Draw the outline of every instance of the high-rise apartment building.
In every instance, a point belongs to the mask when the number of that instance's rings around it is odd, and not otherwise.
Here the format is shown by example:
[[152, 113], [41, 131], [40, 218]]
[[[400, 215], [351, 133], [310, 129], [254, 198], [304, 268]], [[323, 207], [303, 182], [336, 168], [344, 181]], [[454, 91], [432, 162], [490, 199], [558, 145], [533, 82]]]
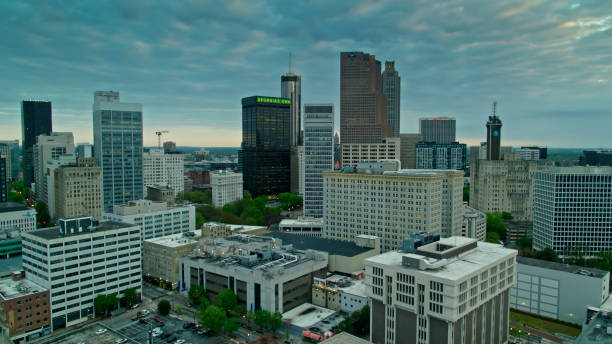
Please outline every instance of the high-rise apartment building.
[[334, 111], [333, 104], [306, 104], [304, 108], [304, 216], [318, 218], [323, 217], [323, 177], [322, 173], [326, 171], [333, 171], [334, 167]]
[[532, 161], [518, 160], [493, 160], [475, 159], [470, 167], [470, 206], [484, 212], [510, 212], [516, 220], [533, 220], [533, 176], [536, 172], [548, 169], [554, 165], [553, 161], [543, 160]]
[[359, 52], [340, 52], [340, 127], [341, 143], [376, 143], [381, 142], [383, 138], [392, 137], [393, 133], [392, 128], [387, 121], [387, 100], [382, 91], [381, 63], [375, 59], [375, 56]]
[[380, 143], [358, 143], [342, 144], [342, 166], [354, 166], [358, 163], [363, 162], [376, 162], [382, 160], [400, 160], [401, 150], [400, 138], [393, 137], [383, 139]]
[[392, 128], [392, 137], [399, 137], [400, 123], [400, 92], [401, 80], [398, 73], [394, 67], [395, 61], [385, 61], [385, 69], [382, 75], [382, 91], [387, 97], [387, 122]]
[[534, 181], [533, 216], [533, 243], [534, 249], [552, 248], [558, 255], [567, 256], [578, 254], [585, 256], [594, 256], [600, 252], [609, 252], [612, 248], [612, 179], [612, 167], [555, 167], [548, 170], [535, 173]]
[[33, 148], [33, 164], [35, 188], [35, 192], [36, 198], [48, 204], [49, 202], [47, 177], [49, 176], [48, 163], [54, 160], [58, 160], [63, 155], [74, 155], [74, 138], [72, 132], [55, 132], [50, 135], [41, 135], [37, 137], [37, 141]]
[[231, 171], [219, 170], [211, 173], [210, 175], [212, 190], [212, 197], [213, 205], [217, 207], [222, 207], [226, 204], [243, 199], [243, 173], [235, 173]]
[[416, 253], [392, 251], [365, 260], [367, 293], [371, 303], [371, 317], [370, 340], [376, 344], [401, 343], [436, 344], [449, 343], [502, 344], [508, 342], [509, 306], [509, 289], [515, 282], [516, 250], [508, 249], [499, 245], [462, 237], [449, 237], [417, 248]]
[[8, 180], [19, 180], [20, 162], [20, 155], [19, 140], [0, 140], [0, 154], [8, 156], [10, 161], [7, 162], [8, 176]]
[[142, 158], [143, 152], [143, 129], [142, 104], [120, 102], [119, 92], [107, 91], [96, 91], [94, 95], [93, 114], [94, 138], [94, 154], [98, 165], [102, 168], [103, 184], [103, 199], [105, 211], [111, 211], [114, 204], [124, 204], [132, 200], [142, 199], [144, 195]]
[[51, 318], [51, 325], [53, 329], [68, 327], [85, 321], [94, 315], [94, 299], [97, 295], [116, 293], [120, 299], [126, 289], [134, 288], [138, 293], [142, 292], [141, 248], [140, 229], [137, 225], [115, 222], [98, 222], [90, 218], [77, 218], [73, 219], [60, 219], [58, 227], [22, 233], [23, 247], [23, 268], [26, 273], [26, 279], [50, 290]]
[[[49, 212], [51, 219], [56, 219], [56, 181], [55, 174], [56, 170], [62, 166], [70, 165], [75, 166], [76, 164], [76, 155], [60, 155], [58, 159], [54, 160], [51, 160], [46, 163], [46, 192], [47, 204]], [[83, 216], [88, 216], [86, 215], [80, 215]]]
[[419, 118], [419, 132], [422, 136], [422, 141], [444, 144], [456, 142], [456, 119], [449, 117], [435, 117], [431, 118]]
[[437, 232], [445, 236], [461, 235], [462, 221], [462, 193], [464, 172], [455, 170], [399, 170], [397, 163], [389, 162], [361, 163], [355, 168], [346, 168], [341, 172], [324, 172], [324, 237], [342, 240], [353, 240], [356, 235], [372, 235], [380, 237], [383, 251], [397, 249], [401, 244], [403, 239], [412, 233], [427, 232]]
[[7, 171], [7, 160], [9, 160], [9, 158], [1, 154], [0, 155], [0, 203], [4, 202], [8, 202], [8, 184]]
[[276, 195], [290, 190], [290, 107], [292, 103], [291, 99], [270, 97], [253, 96], [242, 99], [242, 158], [244, 185], [244, 189], [249, 191], [253, 196], [266, 195]]
[[502, 159], [501, 150], [501, 132], [502, 122], [500, 118], [496, 115], [496, 103], [494, 103], [493, 108], [493, 114], [489, 118], [486, 125], [487, 131], [487, 160], [498, 160]]
[[415, 145], [416, 155], [416, 169], [451, 169], [464, 170], [467, 168], [466, 161], [466, 153], [467, 148], [465, 144], [461, 144], [457, 142], [442, 144], [431, 142], [420, 142]]
[[145, 149], [142, 157], [143, 179], [143, 186], [145, 190], [147, 186], [162, 185], [166, 185], [172, 189], [176, 194], [184, 190], [184, 155], [176, 152], [169, 153], [165, 153], [163, 149], [158, 148]]
[[409, 169], [414, 169], [416, 166], [416, 144], [424, 139], [420, 133], [404, 133], [400, 135], [400, 159], [402, 168]]
[[71, 218], [89, 216], [100, 221], [103, 207], [102, 200], [102, 176], [101, 169], [96, 163], [94, 158], [78, 158], [75, 165], [66, 165], [58, 167], [54, 172], [55, 183], [55, 217], [60, 218]]
[[302, 145], [300, 136], [301, 132], [301, 76], [296, 74], [289, 73], [281, 75], [281, 98], [291, 99], [290, 110], [290, 145], [295, 146]]
[[52, 106], [50, 101], [39, 101], [25, 100], [21, 102], [22, 137], [23, 163], [23, 173], [24, 185], [28, 186], [34, 182], [33, 155], [32, 149], [36, 142], [36, 138], [40, 135], [50, 135], [52, 131]]

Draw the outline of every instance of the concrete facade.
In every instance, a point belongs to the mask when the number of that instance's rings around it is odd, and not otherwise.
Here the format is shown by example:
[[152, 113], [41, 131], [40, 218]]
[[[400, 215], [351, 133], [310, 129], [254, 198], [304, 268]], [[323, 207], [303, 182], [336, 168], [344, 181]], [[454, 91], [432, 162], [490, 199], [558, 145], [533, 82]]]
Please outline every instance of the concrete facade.
[[470, 207], [466, 204], [464, 204], [463, 209], [463, 215], [462, 236], [478, 240], [479, 241], [486, 241], [486, 214], [476, 209]]
[[295, 234], [317, 237], [322, 237], [323, 233], [324, 222], [323, 219], [307, 218], [300, 218], [298, 219], [283, 219], [279, 224], [279, 231]]
[[423, 137], [420, 133], [404, 133], [400, 135], [400, 156], [401, 166], [406, 169], [412, 169], [416, 168], [416, 144], [422, 141]]
[[187, 235], [181, 234], [177, 234], [168, 236], [144, 240], [143, 243], [143, 274], [162, 280], [172, 285], [172, 289], [179, 288], [179, 261], [180, 257], [192, 254], [194, 249], [197, 245], [198, 241]]
[[243, 199], [243, 173], [236, 173], [229, 171], [221, 171], [217, 171], [211, 172], [210, 177], [212, 188], [212, 197], [213, 205], [217, 207], [222, 207], [226, 204]]
[[91, 216], [96, 219], [101, 219], [103, 205], [102, 200], [102, 177], [101, 168], [96, 165], [94, 158], [79, 158], [75, 166], [61, 166], [54, 171], [55, 187], [54, 197], [55, 215], [58, 218], [69, 218], [87, 216]]
[[173, 189], [175, 194], [184, 191], [184, 155], [179, 153], [165, 153], [162, 148], [151, 148], [144, 152], [142, 157], [143, 173], [143, 190], [148, 186], [163, 185]]
[[37, 137], [37, 142], [33, 148], [33, 161], [35, 189], [36, 198], [46, 203], [49, 203], [47, 184], [47, 177], [49, 174], [47, 170], [47, 164], [49, 161], [56, 160], [62, 155], [74, 155], [74, 138], [72, 133], [55, 132], [50, 135], [41, 135]]
[[401, 147], [399, 138], [385, 138], [379, 143], [360, 143], [342, 144], [342, 166], [354, 166], [361, 162], [376, 162], [380, 160], [399, 160], [400, 158]]
[[36, 211], [34, 208], [30, 208], [22, 204], [7, 202], [3, 203], [0, 203], [0, 229], [17, 229], [21, 232], [27, 232], [36, 230]]
[[436, 117], [432, 118], [419, 118], [419, 133], [423, 136], [423, 141], [444, 144], [452, 143], [456, 141], [456, 119], [448, 117]]

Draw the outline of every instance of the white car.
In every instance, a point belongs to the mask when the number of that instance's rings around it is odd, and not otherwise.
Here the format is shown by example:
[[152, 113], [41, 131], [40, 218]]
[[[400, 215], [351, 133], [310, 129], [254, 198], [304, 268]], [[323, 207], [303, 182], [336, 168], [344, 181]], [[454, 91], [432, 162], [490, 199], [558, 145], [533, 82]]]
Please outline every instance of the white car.
[[150, 313], [150, 311], [146, 309], [145, 308], [142, 312], [142, 315], [145, 316], [149, 315]]
[[117, 344], [121, 344], [127, 341], [128, 340], [124, 338], [120, 338], [114, 341], [116, 342], [113, 343]]
[[181, 344], [185, 343], [185, 340], [183, 339], [179, 339], [175, 341], [175, 344]]
[[107, 329], [101, 328], [97, 330], [96, 333], [98, 335], [99, 335], [103, 334], [107, 332]]

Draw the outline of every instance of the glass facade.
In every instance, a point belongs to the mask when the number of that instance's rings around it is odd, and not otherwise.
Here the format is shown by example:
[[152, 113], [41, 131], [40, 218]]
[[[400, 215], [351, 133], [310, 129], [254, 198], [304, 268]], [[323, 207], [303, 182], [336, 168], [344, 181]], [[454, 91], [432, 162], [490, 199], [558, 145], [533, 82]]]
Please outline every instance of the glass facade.
[[[242, 150], [242, 165], [244, 185], [244, 189], [249, 191], [253, 196], [277, 194], [290, 191], [290, 102], [258, 102], [258, 96], [242, 98], [243, 113], [242, 118], [242, 131], [243, 135]], [[271, 97], [264, 97], [268, 99], [276, 99]]]
[[21, 105], [22, 115], [22, 134], [23, 156], [23, 166], [24, 170], [23, 175], [24, 181], [24, 185], [28, 186], [32, 183], [34, 178], [33, 161], [33, 147], [36, 142], [36, 137], [40, 135], [50, 135], [52, 131], [52, 104], [48, 101], [22, 101]]

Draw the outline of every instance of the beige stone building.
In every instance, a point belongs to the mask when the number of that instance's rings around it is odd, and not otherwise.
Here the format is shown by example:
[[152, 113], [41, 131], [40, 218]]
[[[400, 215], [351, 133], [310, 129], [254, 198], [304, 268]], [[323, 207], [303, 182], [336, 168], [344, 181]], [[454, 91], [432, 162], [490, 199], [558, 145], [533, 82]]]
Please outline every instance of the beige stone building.
[[55, 186], [55, 216], [58, 218], [71, 218], [85, 216], [90, 216], [99, 220], [101, 219], [103, 205], [102, 196], [102, 179], [101, 168], [95, 164], [95, 158], [78, 158], [76, 165], [71, 165], [61, 166], [54, 170]]
[[[533, 221], [533, 189], [534, 173], [545, 170], [555, 165], [552, 161], [542, 160], [533, 161], [517, 160], [487, 160], [473, 159], [470, 168], [470, 206], [484, 212], [510, 212], [516, 220], [524, 220]], [[512, 158], [512, 154], [508, 154], [508, 158]]]
[[464, 203], [463, 210], [463, 215], [462, 236], [478, 240], [479, 241], [486, 241], [486, 214], [465, 204]]
[[361, 162], [375, 162], [380, 160], [391, 159], [400, 160], [400, 138], [386, 138], [380, 143], [360, 143], [342, 144], [342, 166], [353, 166]]
[[158, 281], [162, 281], [167, 285], [171, 284], [173, 289], [178, 288], [180, 279], [179, 270], [179, 258], [183, 256], [187, 256], [192, 254], [199, 242], [192, 237], [181, 234], [177, 234], [168, 236], [144, 240], [143, 243], [143, 274], [149, 278]]
[[346, 169], [342, 172], [324, 172], [324, 237], [335, 239], [352, 241], [358, 235], [366, 234], [380, 237], [382, 250], [387, 251], [400, 247], [402, 240], [411, 233], [428, 232], [439, 232], [444, 236], [461, 235], [462, 219], [462, 204], [463, 172], [455, 170], [403, 170], [383, 168], [378, 169], [372, 163], [366, 168]]

